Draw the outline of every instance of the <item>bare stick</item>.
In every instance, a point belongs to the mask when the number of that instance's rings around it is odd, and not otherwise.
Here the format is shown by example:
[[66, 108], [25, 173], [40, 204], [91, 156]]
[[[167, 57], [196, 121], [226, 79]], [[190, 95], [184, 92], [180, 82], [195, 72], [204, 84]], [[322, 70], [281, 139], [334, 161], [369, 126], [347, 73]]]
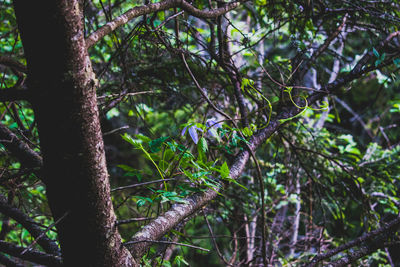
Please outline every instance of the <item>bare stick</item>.
[[155, 243], [166, 244], [170, 244], [175, 245], [188, 247], [196, 249], [203, 251], [209, 252], [210, 250], [200, 247], [188, 244], [175, 242], [169, 241], [165, 241], [151, 240], [145, 239], [147, 240], [131, 241], [125, 242], [124, 245], [127, 246], [133, 245], [138, 243], [147, 242]]

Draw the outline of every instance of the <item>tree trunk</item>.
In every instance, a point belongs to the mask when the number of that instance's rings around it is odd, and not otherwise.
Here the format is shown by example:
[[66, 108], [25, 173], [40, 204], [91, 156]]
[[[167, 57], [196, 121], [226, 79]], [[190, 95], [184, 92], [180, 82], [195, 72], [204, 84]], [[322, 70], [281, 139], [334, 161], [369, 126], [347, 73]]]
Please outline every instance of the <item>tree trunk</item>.
[[82, 10], [78, 0], [27, 1], [15, 0], [14, 5], [28, 67], [28, 84], [37, 121], [43, 159], [43, 180], [46, 186], [48, 200], [55, 221], [62, 218], [56, 225], [64, 262], [66, 266], [136, 266], [130, 253], [123, 247], [121, 239], [115, 224], [116, 220], [112, 205], [101, 130], [99, 122], [96, 95], [96, 82], [87, 51], [84, 38]]

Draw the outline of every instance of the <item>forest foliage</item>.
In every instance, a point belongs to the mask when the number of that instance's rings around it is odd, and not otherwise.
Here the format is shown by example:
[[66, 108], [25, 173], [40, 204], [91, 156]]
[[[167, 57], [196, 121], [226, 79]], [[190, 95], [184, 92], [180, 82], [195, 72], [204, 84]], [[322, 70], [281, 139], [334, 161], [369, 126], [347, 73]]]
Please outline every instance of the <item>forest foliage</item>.
[[[218, 17], [204, 18], [179, 7], [146, 14], [132, 19], [88, 48], [98, 84], [97, 95], [111, 186], [111, 194], [121, 236], [128, 248], [137, 244], [133, 236], [152, 220], [176, 205], [190, 205], [193, 197], [213, 190], [218, 196], [182, 220], [142, 254], [141, 266], [261, 266], [267, 262], [272, 266], [301, 266], [332, 263], [348, 260], [354, 266], [396, 266], [400, 264], [398, 227], [360, 241], [360, 237], [383, 228], [398, 218], [400, 203], [400, 90], [400, 1], [275, 1], [241, 1], [238, 7]], [[8, 99], [8, 90], [24, 90], [28, 87], [26, 63], [12, 3], [8, 0], [1, 0], [0, 5], [0, 69], [1, 73], [0, 122], [40, 155], [41, 151], [34, 110], [29, 101]], [[26, 166], [7, 149], [5, 140], [0, 140], [0, 201], [18, 208], [46, 233], [47, 238], [57, 240], [57, 234], [47, 200], [46, 190], [37, 167]], [[106, 24], [135, 6], [150, 5], [150, 1], [94, 0], [82, 2], [86, 38]], [[31, 266], [28, 262], [2, 248], [2, 242], [43, 251], [21, 221], [0, 210], [0, 256]], [[200, 10], [211, 10], [225, 5], [224, 1], [196, 1], [190, 3]], [[251, 151], [247, 165], [241, 173], [233, 175], [237, 160], [246, 151]], [[348, 245], [344, 249], [327, 256], [323, 254]], [[50, 101], [57, 101], [57, 87], [53, 97]], [[314, 263], [320, 254], [326, 256]]]

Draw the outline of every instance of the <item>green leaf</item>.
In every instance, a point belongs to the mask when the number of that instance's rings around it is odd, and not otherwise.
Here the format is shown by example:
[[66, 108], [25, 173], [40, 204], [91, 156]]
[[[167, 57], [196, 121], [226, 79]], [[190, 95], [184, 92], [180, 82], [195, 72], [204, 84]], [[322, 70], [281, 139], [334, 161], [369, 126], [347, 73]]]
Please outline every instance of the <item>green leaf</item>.
[[374, 47], [372, 50], [374, 55], [378, 58], [380, 58], [380, 54], [378, 52]]
[[248, 188], [238, 182], [234, 179], [227, 177], [229, 178], [224, 179], [235, 184], [241, 187], [246, 190], [248, 190]]
[[140, 140], [136, 140], [131, 137], [128, 133], [124, 133], [126, 134], [120, 136], [126, 141], [132, 145], [137, 149], [139, 149], [143, 146], [142, 145]]
[[110, 119], [114, 117], [118, 117], [120, 114], [119, 110], [117, 108], [113, 108], [109, 110], [106, 115], [107, 118]]
[[200, 139], [198, 145], [198, 146], [201, 150], [202, 151], [205, 153], [208, 151], [208, 147], [206, 139], [203, 137], [201, 138]]
[[170, 141], [172, 142], [167, 142], [168, 147], [174, 152], [176, 152], [176, 148], [177, 150], [178, 145], [175, 141], [175, 140]]
[[279, 97], [275, 96], [271, 96], [273, 97], [270, 97], [270, 102], [273, 103], [278, 102], [279, 101]]
[[218, 193], [216, 190], [217, 189], [221, 187], [221, 186], [218, 182], [211, 179], [204, 179], [203, 181], [204, 185], [214, 190]]
[[162, 21], [165, 20], [165, 15], [164, 11], [159, 12], [157, 14], [158, 18]]
[[275, 190], [278, 192], [279, 192], [283, 195], [286, 193], [285, 188], [282, 184], [279, 184], [277, 185]]
[[211, 128], [207, 131], [215, 138], [216, 138], [219, 143], [222, 141], [221, 138], [218, 133], [216, 129], [215, 128]]
[[137, 207], [141, 207], [145, 205], [146, 203], [146, 201], [142, 199], [139, 199], [136, 203]]
[[290, 94], [293, 88], [294, 87], [286, 87], [286, 89], [284, 89], [284, 92], [288, 92], [286, 93]]
[[116, 166], [118, 167], [124, 170], [124, 171], [131, 172], [136, 171], [136, 169], [130, 166], [124, 164], [120, 164]]
[[161, 137], [157, 139], [155, 139], [149, 142], [150, 151], [154, 153], [160, 151], [160, 149], [162, 145], [169, 137], [170, 136], [165, 136], [167, 137]]
[[205, 138], [201, 137], [197, 144], [198, 155], [199, 157], [199, 161], [207, 161], [207, 159], [206, 152], [208, 151], [207, 140], [206, 142]]
[[169, 166], [169, 162], [168, 162], [164, 160], [160, 160], [158, 163], [158, 167], [163, 171], [165, 171], [168, 166]]
[[207, 177], [205, 176], [211, 173], [207, 171], [206, 171], [199, 171], [201, 172], [197, 172], [192, 174], [195, 179], [198, 179], [204, 177], [202, 178]]
[[133, 197], [138, 199], [136, 203], [137, 205], [137, 207], [141, 207], [145, 205], [146, 203], [147, 202], [152, 203], [153, 201], [153, 200], [147, 197], [137, 196]]
[[144, 142], [145, 143], [147, 143], [151, 142], [151, 139], [148, 137], [142, 134], [136, 134], [135, 137], [140, 140]]
[[241, 85], [241, 89], [244, 90], [247, 86], [249, 87], [253, 87], [254, 83], [254, 81], [250, 79], [244, 78], [243, 77]]
[[189, 266], [189, 263], [183, 258], [184, 257], [179, 255], [177, 256], [176, 256], [173, 263], [175, 263], [173, 264], [179, 267], [183, 266], [181, 265], [182, 263], [188, 266]]
[[226, 162], [224, 162], [220, 168], [220, 172], [222, 180], [223, 179], [225, 179], [229, 177], [230, 171], [228, 166]]
[[288, 201], [286, 200], [282, 200], [284, 201], [281, 201], [277, 204], [279, 205], [276, 205], [275, 209], [277, 210], [284, 206], [288, 205]]
[[238, 143], [238, 138], [236, 137], [238, 137], [236, 133], [237, 132], [233, 132], [231, 142], [234, 147], [237, 147]]
[[357, 155], [361, 155], [361, 153], [359, 149], [355, 147], [350, 147], [352, 148], [346, 148], [346, 152], [347, 152]]
[[183, 172], [187, 178], [188, 177], [190, 180], [194, 181], [192, 180], [196, 180], [195, 179], [190, 171], [186, 170], [183, 170]]
[[127, 172], [123, 175], [125, 176], [136, 177], [140, 183], [141, 179], [142, 181], [142, 175], [140, 171], [129, 166], [127, 165], [121, 164], [116, 166], [122, 169]]
[[400, 58], [395, 58], [397, 59], [393, 59], [393, 64], [394, 62], [395, 66], [399, 68], [400, 66]]
[[253, 132], [252, 130], [247, 127], [245, 127], [242, 131], [242, 132], [244, 136], [248, 137], [252, 136]]

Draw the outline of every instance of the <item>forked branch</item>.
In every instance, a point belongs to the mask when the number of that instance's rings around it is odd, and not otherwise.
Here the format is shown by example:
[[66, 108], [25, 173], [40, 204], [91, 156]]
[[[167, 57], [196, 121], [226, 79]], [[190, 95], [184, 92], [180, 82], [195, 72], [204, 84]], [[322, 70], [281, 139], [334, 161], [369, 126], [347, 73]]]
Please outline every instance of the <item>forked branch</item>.
[[88, 48], [92, 46], [100, 40], [105, 36], [109, 34], [119, 27], [127, 23], [131, 20], [137, 17], [148, 14], [173, 8], [180, 8], [192, 15], [199, 18], [214, 18], [222, 15], [237, 7], [241, 4], [241, 1], [230, 2], [219, 8], [210, 10], [201, 10], [193, 6], [184, 0], [164, 0], [164, 1], [156, 3], [135, 7], [129, 10], [123, 14], [119, 16], [113, 20], [107, 23], [96, 31], [91, 34], [86, 40], [86, 45]]

